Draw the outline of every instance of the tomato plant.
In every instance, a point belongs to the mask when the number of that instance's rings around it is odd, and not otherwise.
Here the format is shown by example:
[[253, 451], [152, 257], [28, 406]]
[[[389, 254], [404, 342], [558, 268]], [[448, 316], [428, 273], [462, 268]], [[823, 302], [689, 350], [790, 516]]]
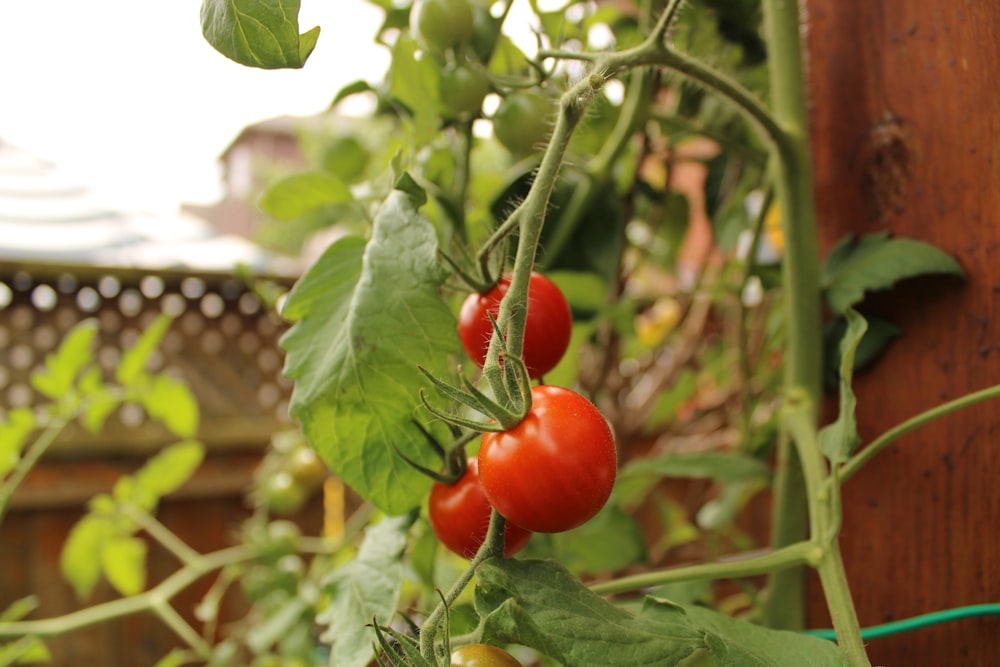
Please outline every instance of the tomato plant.
[[451, 667], [524, 667], [510, 653], [492, 645], [482, 644], [469, 644], [456, 649], [451, 656]]
[[296, 483], [308, 490], [313, 490], [319, 487], [330, 474], [329, 469], [319, 456], [308, 445], [303, 445], [293, 451], [285, 465], [286, 470]]
[[491, 504], [509, 521], [533, 531], [549, 533], [566, 531], [581, 525], [597, 514], [611, 495], [617, 468], [617, 454], [614, 436], [601, 412], [584, 397], [568, 389], [544, 385], [532, 389], [532, 408], [518, 425], [507, 431], [485, 433], [478, 456], [481, 482]]
[[[429, 499], [429, 519], [437, 537], [451, 551], [466, 558], [472, 558], [482, 545], [488, 529], [492, 507], [487, 500], [479, 480], [477, 457], [469, 457], [464, 474], [452, 484], [437, 482], [432, 488]], [[507, 523], [504, 537], [504, 555], [508, 557], [517, 553], [530, 540], [531, 532], [511, 523]]]
[[[539, 378], [553, 369], [563, 357], [569, 345], [572, 332], [572, 315], [568, 302], [557, 285], [544, 275], [533, 271], [529, 282], [527, 317], [524, 338], [523, 360], [531, 378]], [[484, 294], [471, 293], [463, 302], [459, 316], [459, 333], [462, 344], [470, 358], [481, 367], [485, 362], [490, 340], [494, 331], [487, 312], [496, 318], [499, 312], [500, 303], [510, 287], [510, 274], [502, 277], [492, 289]]]
[[308, 498], [308, 490], [301, 484], [287, 471], [277, 471], [267, 476], [259, 490], [262, 502], [271, 511], [277, 514], [291, 514], [301, 509]]

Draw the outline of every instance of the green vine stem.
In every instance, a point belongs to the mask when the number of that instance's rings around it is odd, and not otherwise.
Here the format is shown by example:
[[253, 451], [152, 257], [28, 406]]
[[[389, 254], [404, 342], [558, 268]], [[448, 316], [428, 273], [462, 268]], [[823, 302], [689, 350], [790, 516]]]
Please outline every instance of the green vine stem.
[[841, 483], [855, 473], [869, 460], [890, 444], [907, 433], [943, 416], [986, 400], [1000, 397], [1000, 385], [995, 385], [963, 396], [925, 411], [905, 421], [885, 432], [859, 451], [841, 466], [839, 473]]
[[491, 515], [489, 527], [483, 543], [467, 567], [443, 597], [441, 601], [426, 619], [420, 632], [420, 649], [421, 655], [429, 660], [433, 660], [435, 653], [435, 643], [438, 627], [447, 614], [450, 607], [470, 583], [478, 566], [487, 559], [493, 557], [502, 557], [504, 550], [504, 536], [506, 524], [505, 519], [494, 510]]
[[59, 415], [55, 417], [51, 421], [28, 448], [26, 454], [17, 464], [10, 476], [0, 484], [0, 522], [2, 522], [13, 494], [29, 472], [54, 442], [72, 419], [72, 416]]
[[596, 583], [589, 586], [592, 592], [602, 595], [619, 593], [684, 581], [732, 579], [765, 574], [801, 565], [818, 565], [823, 550], [810, 540], [802, 542], [758, 555], [743, 555], [730, 557], [722, 561], [683, 566], [618, 578], [614, 580]]
[[56, 617], [41, 620], [0, 623], [0, 637], [31, 635], [43, 638], [67, 633], [89, 626], [124, 616], [153, 610], [159, 605], [165, 603], [206, 574], [222, 567], [255, 559], [260, 555], [249, 547], [241, 545], [199, 556], [194, 563], [185, 566], [151, 589], [134, 596], [113, 600]]

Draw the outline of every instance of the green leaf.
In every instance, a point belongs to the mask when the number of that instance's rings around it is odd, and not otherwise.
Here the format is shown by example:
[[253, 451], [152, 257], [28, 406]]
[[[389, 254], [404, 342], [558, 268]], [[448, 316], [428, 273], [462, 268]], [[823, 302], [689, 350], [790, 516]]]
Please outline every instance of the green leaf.
[[479, 585], [476, 592], [477, 609], [486, 616], [482, 639], [485, 643], [518, 643], [534, 648], [565, 664], [577, 667], [634, 667], [638, 665], [675, 665], [699, 649], [708, 649], [717, 667], [844, 667], [846, 658], [833, 643], [802, 634], [767, 629], [695, 606], [682, 606], [648, 597], [639, 615], [629, 613], [590, 591], [558, 564], [548, 561], [490, 559], [478, 569]]
[[866, 292], [889, 288], [902, 279], [928, 274], [951, 274], [964, 277], [965, 273], [955, 259], [935, 246], [917, 240], [904, 238], [889, 238], [888, 232], [879, 232], [856, 239], [850, 235], [831, 249], [822, 271], [821, 282], [831, 309], [836, 313], [841, 313], [848, 307], [860, 302]]
[[129, 596], [140, 593], [145, 586], [147, 545], [142, 539], [132, 536], [118, 536], [105, 542], [101, 551], [101, 563], [104, 574], [113, 587], [122, 595]]
[[552, 535], [558, 561], [576, 573], [599, 573], [619, 571], [629, 566], [643, 561], [647, 550], [642, 531], [634, 518], [610, 502], [592, 519], [580, 527], [570, 531]]
[[47, 355], [44, 368], [32, 374], [30, 380], [33, 387], [48, 398], [58, 399], [69, 393], [76, 377], [92, 359], [92, 346], [98, 332], [98, 322], [93, 319], [87, 319], [74, 326], [67, 334], [58, 348], [53, 354]]
[[263, 653], [288, 634], [291, 629], [299, 622], [305, 612], [309, 610], [309, 605], [304, 599], [296, 597], [284, 602], [278, 609], [267, 615], [265, 619], [248, 630], [246, 638], [247, 645], [254, 654], [258, 655]]
[[[854, 359], [854, 374], [870, 366], [885, 350], [891, 342], [902, 334], [902, 329], [888, 320], [874, 316], [867, 315], [868, 327], [857, 347]], [[833, 389], [837, 387], [839, 380], [841, 356], [840, 345], [847, 329], [846, 318], [841, 314], [825, 324], [823, 332], [824, 364], [824, 384], [827, 389]]]
[[161, 314], [141, 335], [134, 345], [124, 352], [116, 370], [115, 376], [118, 382], [125, 386], [132, 386], [143, 375], [143, 371], [152, 354], [160, 344], [172, 321], [169, 316]]
[[324, 171], [312, 171], [291, 175], [277, 182], [265, 192], [260, 201], [261, 208], [275, 219], [287, 221], [298, 218], [313, 210], [324, 206], [349, 202], [353, 199], [350, 189], [334, 174]]
[[204, 445], [195, 441], [183, 441], [168, 446], [147, 461], [133, 476], [136, 492], [142, 494], [143, 499], [135, 498], [140, 506], [148, 511], [152, 509], [160, 498], [178, 489], [191, 478], [200, 465], [204, 457]]
[[28, 438], [37, 425], [33, 411], [27, 407], [17, 407], [8, 411], [5, 417], [0, 423], [0, 479], [16, 467], [21, 458], [20, 454], [27, 442]]
[[301, 68], [316, 45], [321, 30], [318, 26], [300, 35], [298, 20], [300, 4], [299, 0], [203, 0], [201, 10], [202, 33], [206, 40], [220, 53], [242, 65], [265, 69]]
[[291, 291], [283, 312], [290, 320], [298, 320], [280, 342], [287, 353], [285, 373], [296, 380], [291, 400], [290, 415], [302, 421], [305, 433], [332, 470], [366, 498], [390, 514], [400, 514], [421, 503], [431, 481], [396, 454], [397, 448], [416, 462], [431, 468], [439, 464], [412, 416], [424, 378], [417, 369], [418, 363], [439, 376], [447, 376], [450, 356], [459, 354], [455, 318], [437, 291], [445, 275], [438, 264], [436, 234], [430, 222], [416, 214], [407, 195], [394, 190], [376, 215], [372, 237], [363, 250], [361, 240], [350, 236], [334, 242]]
[[401, 103], [411, 112], [414, 129], [413, 143], [418, 147], [427, 143], [435, 136], [438, 124], [439, 92], [438, 93], [440, 73], [438, 67], [430, 57], [417, 58], [417, 43], [412, 39], [399, 37], [392, 48], [392, 62], [389, 77], [389, 94]]
[[364, 80], [356, 80], [339, 89], [335, 95], [331, 103], [331, 107], [335, 106], [345, 99], [354, 95], [367, 92], [373, 92], [374, 90], [370, 84]]
[[100, 578], [102, 565], [101, 556], [105, 543], [113, 536], [114, 528], [110, 517], [88, 514], [79, 520], [72, 529], [62, 549], [60, 559], [60, 568], [63, 575], [72, 586], [78, 598], [83, 599], [90, 595]]
[[317, 622], [326, 628], [320, 640], [330, 644], [330, 664], [346, 667], [365, 667], [372, 658], [373, 635], [366, 626], [374, 619], [381, 623], [388, 623], [394, 614], [402, 587], [403, 575], [401, 556], [406, 543], [406, 533], [413, 520], [411, 515], [387, 518], [368, 528], [356, 558], [331, 573], [323, 582], [325, 592], [329, 599], [329, 606], [317, 616]]
[[648, 597], [640, 617], [651, 622], [671, 624], [683, 619], [702, 633], [715, 667], [845, 667], [848, 663], [846, 657], [834, 643], [799, 633], [774, 630], [735, 619], [710, 609], [698, 606], [679, 606], [667, 601]]
[[847, 308], [844, 312], [847, 322], [847, 329], [841, 341], [840, 350], [839, 389], [839, 414], [836, 420], [821, 429], [818, 435], [820, 449], [827, 458], [835, 463], [845, 461], [860, 443], [855, 413], [856, 399], [851, 386], [857, 348], [867, 329], [867, 323], [864, 318], [851, 308]]
[[199, 422], [199, 409], [197, 400], [186, 383], [165, 373], [160, 373], [153, 378], [151, 384], [140, 393], [139, 398], [149, 416], [161, 422], [176, 436], [186, 438], [194, 437], [197, 433]]

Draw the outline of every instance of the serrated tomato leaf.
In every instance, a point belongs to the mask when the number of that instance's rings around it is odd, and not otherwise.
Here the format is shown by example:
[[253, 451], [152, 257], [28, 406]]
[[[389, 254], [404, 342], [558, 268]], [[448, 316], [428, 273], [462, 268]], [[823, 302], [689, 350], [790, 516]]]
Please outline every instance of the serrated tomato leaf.
[[59, 399], [69, 393], [77, 376], [93, 358], [93, 344], [98, 332], [98, 324], [96, 319], [86, 319], [73, 327], [67, 334], [55, 352], [46, 356], [44, 367], [31, 375], [30, 380], [32, 386], [48, 398]]
[[104, 545], [114, 536], [114, 527], [111, 519], [106, 516], [87, 514], [75, 524], [63, 546], [60, 556], [60, 568], [63, 575], [72, 586], [78, 598], [83, 599], [89, 596], [100, 579], [101, 571], [101, 555]]
[[242, 65], [266, 69], [301, 68], [316, 45], [320, 30], [318, 26], [300, 35], [298, 19], [300, 4], [299, 0], [203, 0], [201, 10], [202, 34], [211, 46], [228, 58]]
[[282, 314], [296, 322], [280, 343], [287, 353], [285, 374], [295, 380], [289, 414], [301, 421], [307, 437], [332, 470], [359, 493], [389, 514], [401, 514], [419, 504], [432, 482], [395, 453], [397, 448], [416, 462], [431, 468], [440, 465], [412, 417], [419, 402], [419, 389], [427, 383], [417, 368], [418, 364], [441, 376], [447, 376], [451, 357], [459, 352], [455, 318], [437, 291], [445, 276], [437, 261], [437, 243], [433, 225], [415, 211], [408, 195], [394, 190], [376, 215], [371, 239], [366, 243], [353, 236], [333, 243], [292, 289]]
[[317, 622], [326, 628], [321, 640], [330, 643], [330, 664], [346, 667], [363, 667], [371, 661], [374, 635], [367, 626], [374, 619], [380, 623], [388, 623], [392, 618], [403, 584], [403, 568], [400, 557], [406, 544], [406, 533], [413, 520], [411, 515], [396, 517], [387, 517], [369, 528], [355, 558], [329, 574], [322, 583], [330, 605], [317, 616]]
[[841, 313], [848, 307], [860, 302], [866, 292], [889, 288], [902, 279], [928, 274], [951, 274], [964, 277], [965, 273], [956, 260], [942, 250], [930, 244], [909, 238], [890, 238], [887, 231], [864, 236], [859, 239], [849, 236], [836, 245], [829, 253], [822, 271], [821, 282], [831, 309], [836, 313]]
[[834, 644], [811, 636], [767, 629], [704, 608], [648, 598], [639, 614], [630, 613], [590, 591], [558, 564], [550, 561], [491, 559], [477, 569], [476, 607], [485, 618], [482, 640], [488, 643], [520, 643], [574, 667], [667, 667], [678, 664], [699, 649], [709, 650], [716, 667], [842, 667], [847, 664], [844, 655]]

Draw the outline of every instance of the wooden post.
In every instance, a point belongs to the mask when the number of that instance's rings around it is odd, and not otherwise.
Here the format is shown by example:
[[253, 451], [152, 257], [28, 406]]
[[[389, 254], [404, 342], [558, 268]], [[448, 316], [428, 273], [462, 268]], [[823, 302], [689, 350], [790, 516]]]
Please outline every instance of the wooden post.
[[[860, 430], [866, 442], [909, 417], [945, 401], [1000, 382], [1000, 3], [971, 0], [892, 0], [806, 0], [812, 132], [817, 204], [824, 252], [843, 235], [883, 231], [927, 241], [954, 255], [968, 273], [968, 280], [920, 279], [904, 283], [888, 297], [876, 295], [865, 302], [864, 311], [892, 319], [904, 332], [874, 368], [856, 378]], [[842, 548], [861, 623], [866, 626], [963, 605], [1000, 601], [1000, 404], [994, 400], [950, 416], [905, 436], [845, 484]], [[1000, 665], [1000, 616], [964, 621], [868, 642], [873, 665]], [[809, 610], [813, 625], [828, 623], [815, 585]]]

